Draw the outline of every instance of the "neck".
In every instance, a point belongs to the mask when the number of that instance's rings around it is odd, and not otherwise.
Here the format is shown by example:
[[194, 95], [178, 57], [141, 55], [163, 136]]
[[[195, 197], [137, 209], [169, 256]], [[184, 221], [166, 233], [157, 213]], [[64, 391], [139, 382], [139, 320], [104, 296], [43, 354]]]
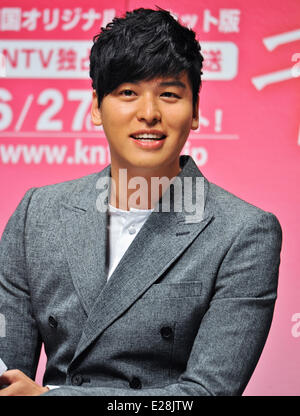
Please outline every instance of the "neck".
[[177, 176], [181, 169], [179, 163], [163, 169], [146, 169], [122, 167], [111, 164], [111, 172], [112, 182], [110, 200], [110, 204], [115, 207], [125, 210], [129, 210], [130, 208], [143, 209], [153, 209], [163, 194], [169, 186], [172, 179]]

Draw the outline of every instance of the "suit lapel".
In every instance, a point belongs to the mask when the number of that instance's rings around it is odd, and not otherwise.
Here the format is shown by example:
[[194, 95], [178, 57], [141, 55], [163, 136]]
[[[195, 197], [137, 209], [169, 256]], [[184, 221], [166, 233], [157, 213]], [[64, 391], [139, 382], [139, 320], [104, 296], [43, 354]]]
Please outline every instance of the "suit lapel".
[[[109, 182], [109, 168], [105, 168], [101, 173], [98, 181], [94, 180], [82, 189], [74, 193], [73, 200], [61, 204], [60, 213], [62, 222], [65, 232], [65, 237], [64, 246], [74, 286], [81, 301], [87, 315], [89, 315], [95, 301], [106, 283], [107, 275], [106, 252], [106, 243], [107, 239], [106, 232], [107, 217], [106, 212], [107, 208], [104, 202], [108, 193], [109, 188], [104, 184]], [[98, 198], [102, 190], [105, 193], [104, 197]], [[97, 191], [99, 180], [101, 183], [102, 188]], [[97, 210], [96, 201], [99, 205]]]
[[[153, 212], [148, 219], [124, 255], [107, 283], [102, 286], [102, 290], [93, 305], [84, 328], [82, 336], [75, 353], [73, 361], [115, 320], [123, 313], [156, 281], [160, 278], [163, 274], [203, 230], [209, 224], [213, 217], [209, 212], [199, 217], [190, 217], [183, 212]], [[192, 176], [203, 177], [193, 161], [189, 159], [193, 166], [186, 166], [179, 176]], [[206, 195], [208, 188], [208, 183], [204, 180], [204, 192]]]

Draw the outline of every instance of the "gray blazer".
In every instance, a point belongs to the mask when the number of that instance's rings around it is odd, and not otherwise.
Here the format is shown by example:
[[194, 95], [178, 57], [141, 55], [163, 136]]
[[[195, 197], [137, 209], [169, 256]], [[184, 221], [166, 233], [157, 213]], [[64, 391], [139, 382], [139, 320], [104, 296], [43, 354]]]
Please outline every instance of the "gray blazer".
[[[107, 186], [97, 190], [96, 181], [110, 176], [110, 166], [101, 172], [71, 181], [29, 190], [10, 219], [2, 236], [0, 247], [0, 312], [5, 318], [5, 337], [0, 337], [0, 356], [9, 368], [18, 368], [34, 379], [42, 341], [48, 359], [43, 383], [63, 386], [45, 394], [53, 395], [241, 395], [254, 370], [263, 348], [270, 328], [276, 296], [281, 244], [281, 228], [275, 216], [247, 203], [204, 179], [205, 207], [203, 219], [188, 222], [184, 212], [153, 212], [124, 255], [107, 283], [106, 229], [107, 213], [96, 210], [96, 201], [101, 191], [109, 192]], [[180, 177], [203, 177], [194, 162], [188, 155], [180, 158], [182, 169]]]

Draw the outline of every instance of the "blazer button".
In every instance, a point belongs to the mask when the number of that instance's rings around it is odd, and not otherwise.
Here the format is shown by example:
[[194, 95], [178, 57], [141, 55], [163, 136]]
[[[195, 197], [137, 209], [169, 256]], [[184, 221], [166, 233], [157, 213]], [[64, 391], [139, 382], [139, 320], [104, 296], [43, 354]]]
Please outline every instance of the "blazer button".
[[142, 385], [140, 379], [136, 377], [133, 377], [129, 384], [130, 388], [135, 389], [141, 389]]
[[48, 321], [49, 326], [52, 328], [57, 328], [58, 323], [54, 317], [53, 316], [49, 316]]
[[106, 184], [108, 183], [104, 184], [103, 188], [100, 188], [99, 191], [101, 193], [108, 189], [108, 184]]
[[173, 335], [173, 331], [171, 327], [162, 327], [160, 331], [161, 334], [164, 339], [171, 339]]
[[81, 385], [83, 381], [83, 377], [79, 374], [75, 374], [77, 375], [73, 375], [71, 379], [72, 385], [76, 386], [80, 386]]

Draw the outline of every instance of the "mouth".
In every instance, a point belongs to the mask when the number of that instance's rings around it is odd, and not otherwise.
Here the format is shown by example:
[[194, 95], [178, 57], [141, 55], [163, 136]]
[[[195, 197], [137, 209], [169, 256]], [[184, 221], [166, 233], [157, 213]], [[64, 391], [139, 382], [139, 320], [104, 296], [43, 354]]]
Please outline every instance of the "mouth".
[[131, 135], [130, 137], [134, 139], [135, 140], [146, 142], [160, 141], [166, 138], [167, 136], [162, 134], [145, 133], [141, 134]]
[[144, 131], [140, 131], [130, 135], [130, 137], [134, 142], [137, 147], [143, 150], [148, 151], [155, 151], [161, 149], [167, 136], [160, 131], [150, 131], [148, 132]]

